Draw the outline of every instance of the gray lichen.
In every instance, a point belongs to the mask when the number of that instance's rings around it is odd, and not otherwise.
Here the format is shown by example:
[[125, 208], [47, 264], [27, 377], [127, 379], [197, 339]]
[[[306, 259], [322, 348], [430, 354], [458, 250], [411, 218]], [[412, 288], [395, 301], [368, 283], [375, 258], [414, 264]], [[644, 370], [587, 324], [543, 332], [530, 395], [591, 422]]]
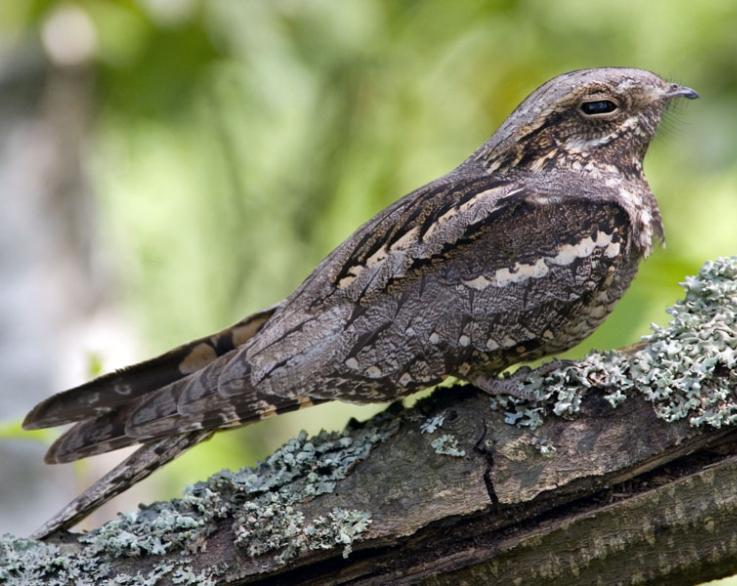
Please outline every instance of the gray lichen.
[[524, 403], [509, 397], [501, 397], [494, 404], [505, 409], [507, 423], [537, 428], [546, 412], [567, 417], [578, 413], [584, 394], [596, 388], [614, 408], [633, 393], [638, 393], [653, 403], [657, 416], [669, 422], [687, 418], [692, 426], [708, 425], [717, 428], [737, 422], [737, 399], [731, 390], [737, 381], [734, 371], [737, 358], [737, 257], [725, 257], [706, 263], [696, 277], [688, 277], [682, 285], [686, 291], [686, 297], [668, 310], [671, 320], [667, 327], [651, 326], [652, 333], [642, 338], [644, 345], [634, 352], [592, 352], [584, 360], [541, 375], [534, 371], [521, 384], [525, 392], [535, 399], [532, 403]]
[[430, 443], [436, 453], [442, 455], [446, 455], [454, 457], [464, 457], [466, 454], [465, 450], [460, 448], [457, 438], [449, 434], [443, 434], [443, 435], [435, 439]]
[[244, 549], [252, 556], [258, 556], [273, 550], [280, 550], [278, 561], [285, 563], [305, 550], [332, 549], [338, 544], [342, 544], [344, 558], [350, 554], [354, 539], [368, 528], [371, 521], [370, 513], [361, 511], [335, 508], [326, 516], [319, 516], [306, 524], [304, 513], [289, 505], [272, 505], [263, 510], [248, 502], [247, 510], [238, 514], [236, 526], [236, 545]]
[[[155, 584], [165, 575], [175, 584], [207, 584], [223, 573], [221, 567], [194, 572], [189, 568], [190, 554], [200, 549], [222, 520], [232, 517], [237, 546], [253, 557], [278, 552], [277, 561], [285, 562], [301, 551], [342, 547], [347, 556], [356, 538], [368, 529], [371, 519], [370, 512], [335, 508], [326, 515], [306, 520], [298, 505], [316, 496], [333, 491], [338, 481], [346, 477], [352, 467], [398, 429], [401, 419], [386, 411], [357, 428], [331, 433], [324, 432], [310, 439], [304, 431], [254, 468], [246, 468], [235, 472], [223, 471], [186, 489], [183, 498], [142, 507], [137, 512], [124, 514], [77, 539], [83, 547], [58, 546], [10, 536], [0, 537], [0, 584], [62, 586], [106, 583], [133, 586]], [[127, 575], [110, 569], [115, 560], [145, 556], [167, 556], [146, 574]]]
[[[179, 550], [196, 551], [214, 529], [218, 520], [233, 516], [237, 545], [253, 556], [284, 549], [280, 559], [285, 561], [303, 549], [311, 549], [310, 532], [296, 505], [307, 499], [333, 491], [338, 481], [344, 478], [355, 463], [365, 458], [372, 449], [394, 432], [398, 423], [396, 418], [380, 415], [358, 430], [322, 434], [310, 439], [305, 432], [292, 439], [255, 468], [246, 468], [235, 472], [223, 471], [186, 489], [184, 497], [169, 502], [157, 503], [133, 513], [125, 514], [80, 539], [102, 553], [115, 557], [130, 557], [145, 554], [160, 555]], [[355, 534], [355, 524], [339, 515], [334, 518], [334, 534]], [[320, 547], [324, 546], [325, 532], [320, 535]], [[333, 544], [346, 544], [342, 539]]]
[[0, 584], [32, 586], [64, 586], [72, 584], [84, 586], [99, 583], [109, 574], [109, 566], [84, 553], [67, 554], [60, 546], [46, 544], [34, 540], [19, 538], [6, 534], [0, 537]]
[[443, 412], [430, 417], [426, 418], [423, 422], [420, 427], [421, 433], [426, 434], [426, 433], [431, 434], [438, 430], [443, 425], [446, 416], [444, 412]]
[[544, 457], [548, 458], [553, 456], [557, 450], [556, 446], [552, 443], [542, 438], [535, 437], [532, 442], [533, 446], [537, 449], [538, 453]]

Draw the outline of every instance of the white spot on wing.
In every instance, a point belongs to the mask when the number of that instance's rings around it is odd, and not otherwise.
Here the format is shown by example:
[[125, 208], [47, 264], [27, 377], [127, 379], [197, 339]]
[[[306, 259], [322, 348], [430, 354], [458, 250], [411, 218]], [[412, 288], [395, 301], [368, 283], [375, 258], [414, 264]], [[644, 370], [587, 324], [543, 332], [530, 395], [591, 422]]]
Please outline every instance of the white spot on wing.
[[481, 275], [471, 280], [463, 281], [464, 285], [477, 290], [482, 290], [489, 286], [492, 282], [482, 275]]
[[[480, 192], [476, 194], [457, 208], [452, 208], [446, 212], [435, 221], [425, 233], [422, 240], [429, 240], [445, 224], [456, 216], [466, 214], [476, 208], [478, 211], [478, 217], [474, 217], [470, 218], [470, 223], [472, 224], [481, 218], [485, 218], [488, 214], [496, 209], [496, 207], [492, 208], [484, 207], [484, 201], [490, 198], [496, 197], [500, 192], [500, 188], [497, 187]], [[506, 195], [510, 195], [515, 192], [511, 192]]]
[[572, 263], [578, 258], [583, 258], [589, 256], [593, 251], [595, 247], [595, 244], [591, 237], [587, 237], [575, 244], [569, 245], [563, 245], [559, 250], [557, 255], [550, 260], [551, 263], [558, 265], [565, 266]]
[[366, 375], [371, 378], [377, 378], [381, 376], [382, 372], [380, 368], [374, 365], [372, 365], [366, 369]]
[[356, 276], [352, 275], [348, 275], [340, 280], [338, 283], [338, 287], [339, 289], [343, 289], [350, 285], [356, 278]]
[[510, 268], [499, 269], [489, 277], [482, 275], [470, 280], [463, 281], [464, 285], [472, 289], [483, 290], [490, 286], [501, 287], [535, 278], [540, 278], [548, 274], [550, 264], [562, 266], [570, 265], [578, 258], [584, 258], [592, 254], [595, 248], [605, 248], [605, 254], [610, 258], [619, 254], [620, 247], [619, 243], [612, 243], [612, 235], [599, 230], [595, 240], [588, 236], [577, 243], [562, 245], [554, 257], [542, 258], [531, 264], [517, 263]]
[[607, 246], [604, 253], [607, 258], [613, 258], [619, 255], [621, 247], [619, 242], [615, 243], [612, 243]]
[[313, 401], [307, 396], [302, 396], [296, 397], [299, 404], [299, 408], [309, 407], [314, 405]]
[[387, 252], [385, 247], [382, 247], [378, 250], [371, 256], [367, 259], [366, 264], [367, 268], [372, 268], [385, 260], [387, 256]]
[[338, 288], [343, 289], [345, 288], [355, 281], [361, 274], [364, 270], [364, 267], [361, 265], [355, 265], [349, 268], [347, 276], [343, 277], [338, 283]]
[[412, 244], [416, 242], [416, 237], [418, 230], [417, 226], [404, 234], [396, 241], [391, 245], [390, 250], [395, 251], [405, 250]]
[[612, 235], [602, 231], [599, 231], [596, 239], [595, 243], [597, 247], [603, 247], [609, 244], [612, 239]]

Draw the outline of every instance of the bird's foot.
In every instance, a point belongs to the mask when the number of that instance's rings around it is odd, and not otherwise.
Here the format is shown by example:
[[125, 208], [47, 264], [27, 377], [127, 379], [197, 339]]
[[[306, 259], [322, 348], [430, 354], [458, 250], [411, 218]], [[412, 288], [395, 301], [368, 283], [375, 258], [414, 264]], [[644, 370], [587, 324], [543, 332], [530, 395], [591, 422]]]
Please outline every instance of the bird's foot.
[[533, 369], [527, 366], [522, 366], [510, 375], [497, 376], [481, 372], [469, 375], [467, 379], [471, 384], [491, 396], [508, 395], [525, 402], [533, 402], [538, 399], [530, 386], [524, 384], [533, 373], [538, 377], [543, 378], [553, 371], [570, 366], [574, 361], [562, 359], [556, 359]]

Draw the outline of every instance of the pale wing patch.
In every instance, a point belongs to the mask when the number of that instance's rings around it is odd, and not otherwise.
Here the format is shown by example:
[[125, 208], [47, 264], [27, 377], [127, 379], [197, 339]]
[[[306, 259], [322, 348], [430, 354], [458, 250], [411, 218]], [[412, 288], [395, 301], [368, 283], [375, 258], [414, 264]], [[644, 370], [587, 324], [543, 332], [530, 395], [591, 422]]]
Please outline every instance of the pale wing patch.
[[[479, 221], [480, 218], [485, 218], [490, 213], [498, 209], [498, 206], [491, 208], [484, 208], [483, 204], [485, 200], [492, 199], [498, 196], [502, 191], [498, 186], [478, 193], [456, 208], [452, 208], [446, 212], [435, 221], [424, 234], [423, 240], [430, 240], [435, 233], [443, 228], [444, 225], [457, 216], [462, 215], [467, 213], [477, 206], [480, 211], [480, 217], [472, 217], [468, 223], [473, 224]], [[517, 190], [506, 195], [511, 195], [522, 190]]]
[[612, 239], [612, 235], [602, 231], [599, 231], [596, 238], [595, 242], [597, 247], [603, 247], [609, 244]]
[[377, 265], [384, 261], [387, 257], [388, 253], [385, 247], [382, 247], [378, 250], [371, 256], [366, 260], [366, 265], [368, 268], [372, 268]]
[[501, 346], [505, 348], [511, 348], [517, 345], [518, 342], [507, 335], [501, 341]]
[[[499, 186], [478, 193], [462, 204], [447, 211], [432, 224], [423, 235], [422, 240], [427, 241], [440, 230], [452, 220], [458, 216], [464, 216], [461, 220], [463, 225], [472, 225], [484, 219], [499, 206], [489, 207], [483, 204], [488, 200], [492, 201], [504, 192]], [[418, 244], [419, 227], [416, 226], [406, 232], [389, 246], [385, 245], [377, 250], [363, 262], [351, 266], [347, 269], [347, 274], [338, 281], [337, 285], [338, 289], [344, 289], [352, 285], [362, 274], [367, 269], [373, 269], [385, 262], [391, 253], [406, 251], [412, 246]], [[522, 190], [519, 189], [506, 194], [511, 195]]]
[[620, 254], [621, 245], [617, 242], [618, 243], [612, 243], [607, 246], [605, 250], [605, 256], [608, 258], [614, 258]]
[[490, 286], [503, 287], [510, 284], [523, 282], [529, 279], [535, 279], [543, 277], [548, 274], [551, 265], [566, 266], [571, 264], [577, 259], [590, 256], [596, 248], [604, 248], [604, 255], [611, 259], [620, 253], [620, 243], [612, 241], [614, 236], [599, 230], [595, 240], [589, 236], [574, 244], [566, 244], [559, 247], [554, 256], [540, 258], [533, 263], [516, 263], [511, 267], [496, 270], [492, 276], [480, 275], [470, 280], [463, 281], [464, 286], [477, 290], [483, 290]]
[[595, 243], [591, 237], [587, 237], [575, 244], [569, 245], [564, 245], [558, 250], [558, 254], [554, 257], [550, 259], [551, 264], [566, 266], [571, 264], [578, 258], [584, 258], [590, 255], [593, 251], [595, 247]]
[[190, 374], [199, 370], [217, 358], [216, 350], [207, 343], [200, 343], [194, 347], [186, 357], [182, 361], [179, 365], [179, 369], [182, 374]]
[[458, 209], [454, 208], [451, 208], [437, 219], [435, 223], [430, 226], [423, 237], [425, 240], [429, 240], [433, 235], [437, 231], [441, 229], [445, 224], [454, 217], [458, 215]]
[[398, 381], [400, 385], [405, 386], [409, 384], [413, 380], [411, 375], [410, 374], [405, 372], [401, 376]]
[[302, 395], [302, 396], [297, 397], [297, 400], [299, 404], [299, 409], [309, 407], [314, 405], [314, 403], [310, 398], [310, 397]]
[[517, 263], [510, 269], [501, 269], [497, 271], [491, 281], [496, 286], [504, 286], [510, 283], [515, 283], [525, 281], [531, 278], [539, 278], [546, 275], [549, 270], [544, 258], [540, 258], [536, 262], [531, 264]]
[[266, 319], [261, 319], [259, 320], [254, 320], [242, 326], [237, 326], [232, 329], [232, 339], [234, 347], [240, 346], [255, 335], [266, 321]]
[[534, 160], [530, 165], [530, 170], [537, 171], [541, 170], [544, 166], [546, 162], [555, 158], [557, 154], [555, 150], [551, 150], [551, 152], [545, 155]]
[[412, 244], [416, 242], [416, 236], [418, 232], [418, 228], [416, 227], [408, 231], [401, 237], [390, 246], [390, 252], [406, 250]]
[[347, 287], [357, 279], [361, 275], [365, 268], [361, 265], [353, 265], [349, 270], [347, 276], [342, 278], [338, 283], [338, 288], [343, 289]]
[[371, 378], [378, 378], [382, 376], [382, 372], [380, 368], [374, 365], [372, 365], [366, 369], [366, 375]]
[[489, 286], [492, 282], [482, 275], [481, 275], [471, 280], [463, 281], [464, 285], [470, 288], [478, 290], [482, 290]]
[[259, 400], [256, 405], [257, 411], [261, 420], [269, 418], [278, 415], [278, 409], [276, 405], [271, 404], [266, 401]]
[[337, 288], [344, 289], [352, 284], [355, 280], [359, 278], [366, 268], [371, 269], [379, 265], [384, 262], [390, 253], [407, 250], [410, 246], [416, 242], [416, 237], [419, 229], [415, 227], [405, 233], [387, 249], [386, 246], [382, 247], [366, 260], [365, 265], [361, 264], [357, 264], [350, 267], [347, 275], [338, 281]]

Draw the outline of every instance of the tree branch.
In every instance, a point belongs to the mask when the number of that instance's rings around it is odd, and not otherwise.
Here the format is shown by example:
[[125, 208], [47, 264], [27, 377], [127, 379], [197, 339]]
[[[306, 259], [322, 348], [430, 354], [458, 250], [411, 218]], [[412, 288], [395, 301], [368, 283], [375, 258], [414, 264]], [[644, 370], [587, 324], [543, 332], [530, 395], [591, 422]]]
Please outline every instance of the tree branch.
[[385, 584], [532, 583], [539, 584], [644, 583], [689, 584], [734, 573], [737, 565], [737, 429], [732, 426], [737, 406], [731, 392], [737, 376], [735, 309], [737, 305], [737, 259], [723, 259], [706, 265], [699, 277], [688, 282], [686, 300], [673, 308], [671, 326], [655, 332], [646, 343], [618, 353], [593, 354], [577, 364], [549, 373], [533, 372], [522, 382], [539, 400], [529, 405], [506, 399], [496, 401], [470, 387], [443, 388], [408, 410], [396, 405], [365, 423], [352, 423], [341, 433], [296, 437], [256, 468], [218, 475], [189, 489], [182, 499], [143, 508], [137, 515], [125, 515], [88, 534], [69, 534], [55, 545], [8, 537], [0, 542], [0, 583], [36, 579], [45, 583], [78, 583], [81, 575], [94, 582], [115, 577], [122, 583], [198, 584], [205, 583]]

